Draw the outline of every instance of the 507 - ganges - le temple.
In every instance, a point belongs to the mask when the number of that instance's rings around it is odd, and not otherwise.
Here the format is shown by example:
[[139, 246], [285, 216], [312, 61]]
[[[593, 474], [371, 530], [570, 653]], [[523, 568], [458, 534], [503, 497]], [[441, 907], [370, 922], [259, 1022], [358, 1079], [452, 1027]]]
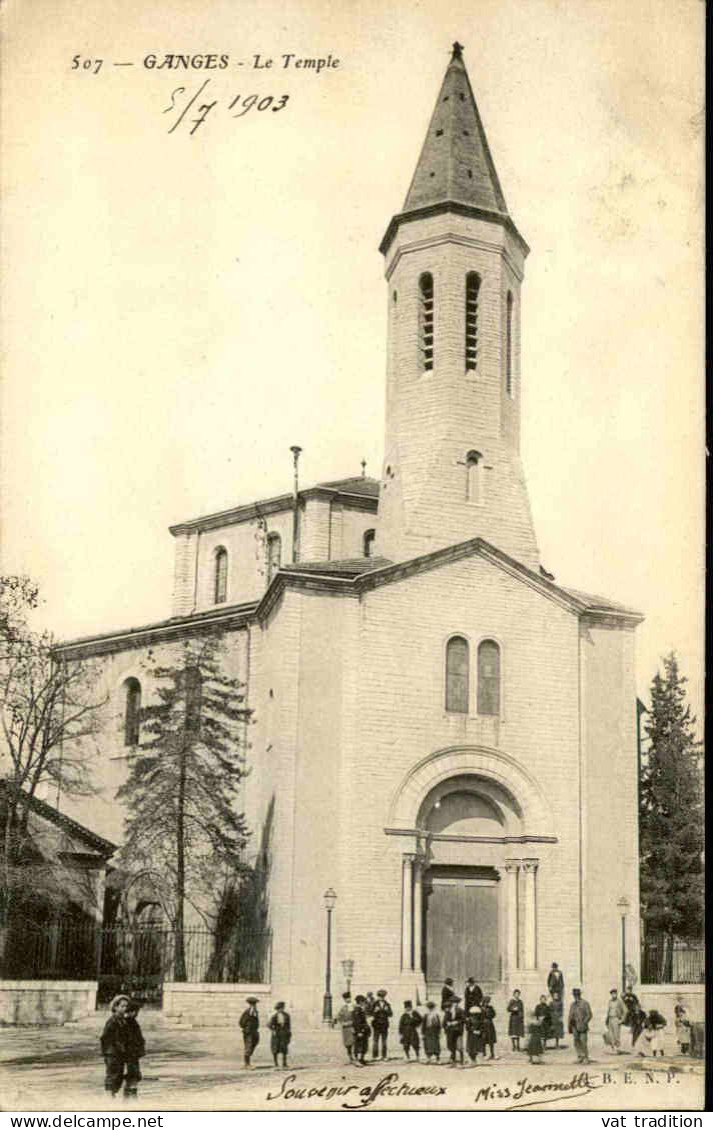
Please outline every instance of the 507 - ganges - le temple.
[[[151, 1041], [170, 1024], [229, 1025], [241, 1039], [235, 1079], [260, 1066], [290, 1070], [314, 1052], [316, 1064], [360, 1067], [397, 1060], [458, 1068], [471, 1064], [568, 1065], [569, 1073], [616, 1055], [670, 1061], [696, 1044], [696, 998], [645, 981], [640, 962], [638, 800], [640, 742], [634, 664], [638, 610], [559, 583], [540, 558], [520, 449], [522, 398], [521, 321], [528, 242], [509, 211], [467, 73], [462, 46], [455, 43], [402, 209], [388, 220], [381, 240], [388, 316], [384, 460], [379, 478], [349, 467], [338, 481], [302, 483], [299, 445], [292, 447], [292, 476], [284, 493], [179, 521], [169, 529], [175, 545], [173, 608], [169, 619], [53, 645], [55, 669], [89, 682], [98, 710], [71, 727], [72, 693], [63, 702], [62, 764], [50, 789], [24, 787], [4, 808], [33, 833], [24, 875], [38, 875], [42, 857], [61, 861], [64, 912], [50, 914], [39, 879], [21, 914], [8, 916], [3, 934], [3, 985], [52, 982], [42, 1007], [55, 1023], [96, 1014], [107, 1092], [136, 1097], [151, 1060]], [[95, 792], [57, 786], [87, 755]], [[15, 1020], [29, 1022], [37, 999], [15, 992]]]

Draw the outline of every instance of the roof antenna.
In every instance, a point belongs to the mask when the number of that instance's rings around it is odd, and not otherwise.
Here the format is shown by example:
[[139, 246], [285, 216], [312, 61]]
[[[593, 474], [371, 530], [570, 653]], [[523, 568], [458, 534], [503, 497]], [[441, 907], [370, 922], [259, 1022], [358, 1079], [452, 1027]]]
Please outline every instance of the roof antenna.
[[292, 562], [296, 564], [298, 556], [298, 516], [299, 494], [299, 486], [298, 463], [302, 448], [297, 445], [292, 445], [290, 449], [293, 455], [294, 478], [293, 493], [293, 531], [292, 554]]
[[364, 478], [366, 477], [366, 466], [367, 464], [365, 459], [362, 459], [361, 463], [362, 473], [361, 477]]

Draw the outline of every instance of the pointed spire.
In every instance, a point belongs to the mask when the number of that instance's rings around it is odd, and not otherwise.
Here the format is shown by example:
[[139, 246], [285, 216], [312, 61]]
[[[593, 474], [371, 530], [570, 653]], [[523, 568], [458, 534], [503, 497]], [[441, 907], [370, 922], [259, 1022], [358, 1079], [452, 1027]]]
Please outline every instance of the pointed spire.
[[463, 59], [463, 46], [455, 42], [417, 166], [401, 214], [449, 201], [507, 215], [507, 207], [492, 158]]

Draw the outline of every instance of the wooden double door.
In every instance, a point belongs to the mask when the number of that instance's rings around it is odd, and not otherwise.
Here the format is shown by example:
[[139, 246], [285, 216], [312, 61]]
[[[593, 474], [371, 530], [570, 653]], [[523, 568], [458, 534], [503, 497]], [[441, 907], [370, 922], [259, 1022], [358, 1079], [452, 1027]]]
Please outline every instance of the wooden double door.
[[499, 925], [499, 880], [494, 869], [434, 868], [424, 876], [424, 904], [423, 943], [425, 972], [428, 983], [442, 982], [449, 975], [460, 986], [471, 975], [478, 983], [498, 981], [501, 977]]

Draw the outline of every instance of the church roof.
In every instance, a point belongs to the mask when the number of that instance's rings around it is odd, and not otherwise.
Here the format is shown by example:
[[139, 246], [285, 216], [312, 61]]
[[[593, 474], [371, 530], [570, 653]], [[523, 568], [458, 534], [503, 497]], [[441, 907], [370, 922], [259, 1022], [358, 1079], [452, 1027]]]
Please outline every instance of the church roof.
[[341, 493], [352, 494], [368, 497], [379, 497], [380, 484], [378, 480], [365, 476], [356, 476], [335, 481], [318, 483], [318, 487], [335, 490]]
[[439, 93], [420, 156], [402, 211], [406, 213], [414, 209], [447, 201], [455, 201], [506, 214], [507, 207], [462, 56], [463, 47], [456, 43]]
[[[100, 836], [88, 828], [61, 812], [54, 806], [21, 789], [20, 794], [23, 803], [38, 817], [60, 828], [68, 834], [80, 840], [93, 849], [101, 858], [109, 858], [117, 849], [117, 845]], [[12, 787], [10, 781], [0, 778], [0, 810], [2, 806], [3, 798], [10, 794]]]
[[281, 572], [308, 573], [335, 576], [356, 577], [391, 565], [392, 563], [388, 558], [374, 556], [350, 559], [304, 562], [281, 566]]

